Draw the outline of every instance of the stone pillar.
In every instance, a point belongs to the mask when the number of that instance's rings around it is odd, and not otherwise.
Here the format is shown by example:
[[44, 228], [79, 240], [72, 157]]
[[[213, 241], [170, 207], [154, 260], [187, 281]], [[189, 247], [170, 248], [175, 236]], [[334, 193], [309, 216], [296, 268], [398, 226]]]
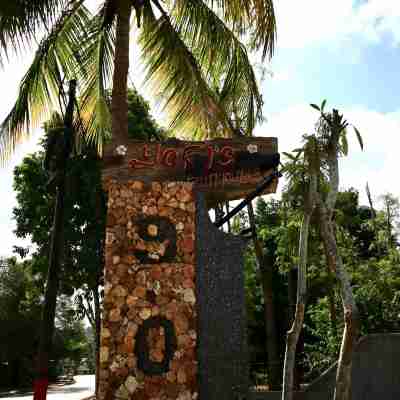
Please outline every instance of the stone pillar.
[[197, 382], [195, 284], [195, 203], [191, 183], [157, 183], [145, 184], [140, 181], [119, 182], [109, 181], [107, 185], [108, 193], [108, 209], [105, 256], [106, 257], [104, 311], [101, 331], [99, 400], [130, 399], [168, 399], [195, 400], [198, 395]]
[[193, 184], [181, 182], [147, 183], [137, 180], [120, 182], [111, 180], [106, 183], [108, 194], [108, 209], [105, 256], [106, 260], [104, 309], [101, 334], [99, 400], [232, 400], [246, 396], [248, 381], [247, 346], [243, 265], [243, 253], [246, 243], [243, 239], [221, 232], [210, 223], [202, 194], [193, 194]]

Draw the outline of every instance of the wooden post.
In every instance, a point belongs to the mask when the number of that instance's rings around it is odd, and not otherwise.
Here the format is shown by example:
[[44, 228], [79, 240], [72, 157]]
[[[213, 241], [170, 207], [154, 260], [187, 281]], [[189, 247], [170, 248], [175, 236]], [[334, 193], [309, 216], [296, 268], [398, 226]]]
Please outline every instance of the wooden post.
[[51, 349], [54, 330], [55, 313], [59, 283], [59, 274], [63, 250], [64, 205], [66, 170], [66, 164], [71, 152], [73, 143], [72, 130], [73, 111], [75, 100], [76, 81], [71, 81], [69, 91], [69, 102], [65, 113], [64, 128], [64, 146], [63, 157], [56, 176], [56, 185], [57, 191], [50, 248], [49, 263], [41, 324], [40, 329], [40, 338], [37, 359], [37, 365], [36, 378], [34, 382], [34, 400], [45, 400], [47, 395], [48, 379], [48, 370], [49, 356]]

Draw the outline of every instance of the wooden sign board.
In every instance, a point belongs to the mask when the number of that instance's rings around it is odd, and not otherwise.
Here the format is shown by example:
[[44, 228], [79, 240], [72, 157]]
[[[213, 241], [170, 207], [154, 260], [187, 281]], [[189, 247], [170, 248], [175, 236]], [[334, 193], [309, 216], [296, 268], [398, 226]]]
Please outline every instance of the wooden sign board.
[[[242, 198], [252, 191], [263, 178], [277, 168], [279, 161], [276, 138], [253, 138], [219, 139], [201, 142], [182, 141], [174, 139], [164, 142], [143, 142], [131, 140], [124, 146], [120, 146], [114, 149], [107, 149], [103, 158], [103, 180], [115, 179], [121, 182], [136, 179], [149, 182], [156, 181], [192, 182], [196, 190], [204, 192], [209, 203]], [[277, 179], [264, 193], [276, 192]]]

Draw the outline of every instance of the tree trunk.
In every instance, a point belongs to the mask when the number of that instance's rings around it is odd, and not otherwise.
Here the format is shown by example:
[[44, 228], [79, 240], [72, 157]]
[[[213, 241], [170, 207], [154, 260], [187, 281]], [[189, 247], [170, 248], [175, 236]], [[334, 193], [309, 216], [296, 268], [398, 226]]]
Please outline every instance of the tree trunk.
[[65, 125], [64, 140], [65, 143], [63, 164], [58, 172], [57, 183], [57, 191], [51, 240], [48, 271], [40, 331], [39, 350], [38, 348], [36, 378], [34, 384], [34, 400], [45, 400], [47, 395], [48, 377], [48, 365], [54, 331], [54, 326], [57, 296], [59, 285], [59, 274], [62, 261], [64, 242], [64, 204], [66, 180], [66, 164], [71, 151], [73, 142], [72, 131], [73, 110], [74, 106], [76, 82], [71, 80], [69, 92], [69, 103], [66, 109], [64, 125]]
[[344, 316], [344, 329], [338, 362], [334, 400], [351, 400], [352, 357], [359, 330], [358, 324], [359, 320], [358, 311], [354, 300], [349, 277], [343, 265], [342, 259], [338, 251], [335, 233], [335, 225], [333, 221], [333, 214], [338, 192], [339, 184], [338, 149], [338, 142], [341, 130], [332, 128], [331, 137], [331, 142], [328, 148], [328, 157], [329, 191], [324, 202], [320, 193], [318, 197], [319, 214], [321, 234], [324, 244], [329, 269], [335, 274], [340, 286], [340, 292], [343, 306]]
[[128, 137], [128, 114], [127, 91], [127, 81], [129, 69], [129, 36], [130, 26], [131, 4], [129, 0], [118, 0], [118, 11], [116, 33], [116, 37], [113, 80], [112, 99], [111, 107], [112, 115], [112, 135], [113, 143], [115, 147], [122, 144], [126, 144]]
[[253, 207], [251, 201], [248, 205], [248, 212], [257, 261], [259, 268], [259, 274], [263, 290], [264, 304], [264, 313], [266, 340], [266, 345], [268, 364], [268, 370], [269, 384], [272, 390], [280, 390], [280, 362], [278, 348], [278, 342], [273, 294], [273, 287], [272, 280], [273, 276], [272, 265], [270, 258], [264, 252], [256, 231], [256, 227]]
[[373, 204], [372, 198], [368, 183], [366, 185], [366, 192], [368, 200], [370, 206], [372, 219], [375, 220], [376, 216], [376, 212], [374, 207]]
[[303, 220], [301, 225], [299, 241], [299, 261], [297, 279], [297, 294], [295, 315], [291, 329], [287, 332], [283, 377], [282, 400], [293, 400], [294, 371], [297, 345], [303, 324], [304, 318], [306, 299], [307, 282], [306, 277], [307, 269], [308, 243], [309, 231], [311, 220], [316, 204], [316, 195], [318, 179], [317, 167], [314, 165], [315, 159], [311, 164], [310, 181], [308, 189], [308, 194], [304, 201], [304, 213]]
[[295, 315], [291, 329], [287, 333], [285, 357], [284, 365], [283, 382], [282, 400], [293, 400], [293, 390], [294, 374], [295, 358], [297, 345], [304, 319], [306, 295], [306, 273], [307, 253], [309, 229], [311, 217], [311, 213], [305, 213], [301, 228], [299, 244], [299, 261], [297, 287], [297, 297]]
[[329, 218], [325, 205], [320, 202], [319, 212], [320, 216], [321, 233], [327, 253], [326, 255], [330, 269], [335, 272], [339, 283], [340, 283], [341, 295], [344, 313], [344, 322], [345, 324], [338, 362], [334, 400], [351, 400], [351, 386], [352, 364], [353, 352], [358, 336], [359, 328], [358, 311], [354, 300], [349, 277], [345, 269], [340, 255], [338, 252], [336, 240], [333, 229], [332, 222]]
[[[295, 316], [296, 308], [297, 286], [297, 269], [291, 268], [288, 273], [288, 314], [289, 314], [286, 328], [289, 331], [293, 323]], [[302, 381], [304, 373], [303, 368], [296, 362], [297, 358], [296, 357], [294, 367], [293, 390], [299, 390], [300, 386], [300, 382]], [[297, 345], [296, 356], [304, 350], [304, 335], [300, 334]]]
[[[334, 280], [335, 272], [334, 268], [331, 264], [326, 256], [328, 262], [327, 265], [327, 272], [329, 285], [327, 290], [328, 290], [327, 296], [328, 298], [330, 318], [331, 328], [332, 335], [337, 336], [337, 315], [335, 297], [335, 278]], [[326, 242], [322, 237], [321, 229], [319, 229], [319, 237], [322, 242], [324, 250], [325, 255], [329, 254], [328, 253]]]
[[99, 383], [100, 361], [100, 340], [101, 318], [101, 313], [98, 286], [92, 290], [94, 302], [95, 326], [94, 332], [95, 340], [95, 360], [96, 364], [95, 385], [95, 393], [97, 399], [98, 393]]
[[61, 179], [57, 190], [57, 194], [51, 242], [51, 249], [45, 295], [44, 304], [40, 329], [40, 337], [37, 361], [37, 366], [35, 388], [35, 400], [41, 400], [46, 398], [48, 379], [48, 370], [49, 354], [51, 350], [54, 331], [54, 325], [57, 296], [59, 285], [59, 274], [61, 263], [63, 239], [64, 203], [65, 175]]

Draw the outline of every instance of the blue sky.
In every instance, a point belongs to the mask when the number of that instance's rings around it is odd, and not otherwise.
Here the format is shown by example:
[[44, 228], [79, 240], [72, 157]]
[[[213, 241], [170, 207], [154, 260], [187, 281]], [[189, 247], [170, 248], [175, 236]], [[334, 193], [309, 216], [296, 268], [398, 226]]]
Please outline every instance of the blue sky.
[[339, 48], [332, 48], [324, 45], [310, 46], [300, 49], [278, 49], [272, 63], [272, 69], [285, 74], [285, 79], [270, 80], [263, 85], [268, 112], [273, 112], [281, 110], [294, 102], [301, 102], [306, 99], [310, 102], [317, 102], [326, 96], [331, 104], [340, 104], [344, 107], [350, 107], [354, 105], [362, 105], [369, 109], [373, 109], [380, 112], [386, 112], [395, 111], [399, 103], [400, 80], [399, 76], [400, 54], [399, 47], [394, 44], [389, 35], [385, 35], [380, 43], [365, 44], [359, 47], [353, 42], [345, 43]]
[[[365, 202], [365, 185], [368, 180], [374, 198], [387, 191], [400, 197], [400, 182], [398, 178], [400, 163], [398, 159], [400, 144], [400, 0], [371, 0], [367, 1], [337, 0], [275, 0], [278, 34], [276, 52], [271, 62], [263, 64], [270, 73], [261, 84], [265, 103], [266, 122], [255, 129], [258, 136], [278, 136], [280, 151], [289, 151], [298, 146], [302, 134], [311, 131], [318, 115], [308, 104], [312, 102], [319, 103], [326, 98], [330, 107], [340, 108], [350, 122], [358, 127], [364, 137], [365, 151], [361, 152], [354, 136], [350, 141], [350, 153], [348, 158], [341, 160], [341, 188], [356, 187], [360, 192], [361, 201]], [[12, 245], [18, 243], [12, 233], [15, 225], [11, 219], [12, 209], [16, 204], [12, 186], [12, 168], [21, 161], [24, 154], [34, 150], [39, 129], [36, 136], [18, 149], [9, 166], [0, 171], [1, 192], [0, 223], [0, 255], [10, 255]], [[4, 119], [16, 96], [18, 83], [32, 56], [28, 53], [25, 58], [13, 59], [0, 73], [0, 119]], [[96, 0], [89, 0], [94, 5]], [[141, 92], [146, 96], [146, 89]]]

